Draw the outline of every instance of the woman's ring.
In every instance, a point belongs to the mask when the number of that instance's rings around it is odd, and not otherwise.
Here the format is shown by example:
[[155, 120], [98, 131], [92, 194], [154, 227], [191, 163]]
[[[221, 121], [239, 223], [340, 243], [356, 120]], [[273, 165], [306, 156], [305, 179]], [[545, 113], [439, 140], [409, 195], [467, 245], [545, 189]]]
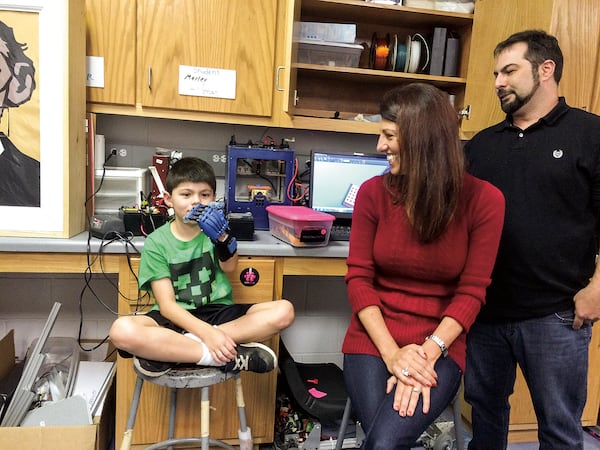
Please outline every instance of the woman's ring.
[[407, 367], [401, 370], [401, 374], [406, 377], [409, 377], [410, 375], [409, 368]]
[[413, 387], [412, 390], [412, 392], [416, 393], [420, 393], [420, 389], [419, 389], [415, 387]]

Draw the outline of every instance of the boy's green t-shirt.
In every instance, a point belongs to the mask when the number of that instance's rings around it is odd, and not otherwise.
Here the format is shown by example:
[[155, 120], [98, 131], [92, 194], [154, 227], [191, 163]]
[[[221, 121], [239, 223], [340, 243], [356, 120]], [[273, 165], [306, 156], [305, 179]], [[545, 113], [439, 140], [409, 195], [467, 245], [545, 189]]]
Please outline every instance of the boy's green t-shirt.
[[[169, 277], [173, 286], [177, 303], [186, 309], [194, 309], [209, 304], [220, 304], [229, 305], [233, 304], [231, 286], [227, 277], [222, 270], [214, 253], [214, 245], [204, 233], [200, 233], [192, 240], [188, 242], [181, 241], [174, 236], [171, 230], [169, 222], [155, 230], [146, 238], [142, 252], [138, 276], [138, 284], [141, 290], [151, 291], [151, 281]], [[157, 304], [152, 309], [159, 309]]]

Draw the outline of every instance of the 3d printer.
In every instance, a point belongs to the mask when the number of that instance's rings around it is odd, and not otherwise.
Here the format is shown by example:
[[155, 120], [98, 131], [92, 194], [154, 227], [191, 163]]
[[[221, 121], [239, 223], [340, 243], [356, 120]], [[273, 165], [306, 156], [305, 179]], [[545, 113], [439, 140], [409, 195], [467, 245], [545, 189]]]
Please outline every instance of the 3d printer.
[[283, 149], [269, 147], [243, 146], [229, 145], [227, 151], [226, 200], [228, 213], [251, 213], [254, 220], [254, 228], [258, 230], [269, 230], [268, 214], [265, 207], [273, 204], [282, 205], [290, 205], [291, 201], [287, 193], [289, 184], [292, 183], [295, 163], [295, 152], [289, 148]]

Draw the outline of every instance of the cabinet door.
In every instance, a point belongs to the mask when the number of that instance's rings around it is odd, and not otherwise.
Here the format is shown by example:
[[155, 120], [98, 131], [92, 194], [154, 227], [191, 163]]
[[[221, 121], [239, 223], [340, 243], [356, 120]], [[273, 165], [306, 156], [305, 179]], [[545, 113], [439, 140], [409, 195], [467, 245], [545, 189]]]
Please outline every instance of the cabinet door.
[[86, 0], [86, 56], [102, 57], [104, 61], [104, 87], [87, 87], [87, 102], [104, 103], [128, 105], [135, 105], [135, 78], [136, 12], [136, 0]]
[[461, 129], [466, 137], [470, 137], [475, 133], [486, 127], [498, 122], [504, 117], [494, 90], [494, 62], [493, 51], [497, 43], [508, 37], [512, 33], [527, 29], [547, 29], [551, 19], [553, 0], [538, 0], [534, 2], [527, 0], [505, 0], [500, 2], [496, 0], [478, 0], [476, 4], [468, 67], [467, 82], [464, 105], [470, 105], [470, 117], [462, 119]]
[[[172, 109], [241, 114], [253, 116], [271, 116], [274, 85], [274, 67], [277, 0], [140, 0], [140, 56], [141, 98], [142, 106]], [[201, 89], [201, 82], [194, 85], [197, 90], [187, 88], [180, 91], [179, 75], [181, 66], [232, 71], [235, 73], [235, 82], [225, 81], [219, 76], [220, 81], [215, 82], [215, 75], [209, 75], [207, 89]], [[235, 89], [234, 99], [221, 98], [225, 89], [233, 85]], [[194, 95], [197, 91], [204, 96]]]
[[[551, 26], [549, 32], [558, 38], [564, 57], [564, 67], [563, 74], [559, 87], [560, 95], [565, 96], [567, 103], [571, 106], [591, 111], [593, 107], [593, 92], [595, 83], [599, 83], [598, 61], [600, 44], [600, 16], [598, 6], [598, 0], [571, 0], [567, 2], [555, 0]], [[597, 99], [595, 113], [599, 112]]]

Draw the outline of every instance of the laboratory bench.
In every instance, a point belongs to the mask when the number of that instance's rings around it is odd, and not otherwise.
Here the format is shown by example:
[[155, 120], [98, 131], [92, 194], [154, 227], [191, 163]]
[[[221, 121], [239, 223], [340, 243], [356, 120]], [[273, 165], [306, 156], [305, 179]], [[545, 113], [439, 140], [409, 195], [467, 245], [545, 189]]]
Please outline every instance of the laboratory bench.
[[[116, 241], [108, 243], [96, 238], [89, 239], [85, 231], [69, 239], [34, 237], [0, 237], [0, 273], [82, 273], [90, 270], [96, 274], [109, 273], [117, 276], [119, 289], [118, 312], [123, 315], [139, 310], [141, 304], [136, 275], [139, 264], [139, 251], [143, 249], [144, 237], [135, 237], [129, 242]], [[239, 257], [238, 270], [229, 275], [236, 301], [245, 302], [271, 301], [282, 297], [284, 276], [344, 276], [346, 272], [346, 259], [348, 252], [348, 241], [331, 241], [326, 247], [295, 248], [273, 237], [269, 231], [256, 231], [254, 241], [240, 241], [238, 247]], [[256, 445], [273, 441], [277, 375], [275, 370], [268, 374], [243, 373], [243, 378], [249, 422]], [[166, 435], [168, 411], [167, 396], [159, 386], [147, 386], [143, 396], [133, 438], [134, 448], [141, 448], [146, 444], [160, 440]], [[536, 439], [537, 426], [529, 394], [522, 375], [518, 370], [518, 376], [511, 402], [512, 407], [509, 440], [514, 441], [531, 441]], [[116, 441], [118, 449], [125, 426], [127, 413], [135, 381], [131, 360], [119, 358], [117, 365]], [[600, 399], [600, 379], [596, 373], [600, 359], [600, 335], [596, 329], [590, 344], [590, 372], [588, 386], [588, 400], [582, 419], [582, 425], [596, 425]], [[195, 435], [199, 429], [199, 400], [195, 395], [178, 398], [178, 409], [188, 416], [183, 420], [179, 420], [176, 435]], [[225, 413], [225, 419], [210, 423], [215, 436], [232, 443], [237, 442], [237, 426], [235, 414]], [[232, 411], [235, 405], [234, 388], [225, 382], [223, 386], [215, 386], [212, 396], [217, 409], [224, 405], [224, 411]], [[266, 343], [278, 351], [278, 340], [275, 336]], [[242, 274], [252, 271], [254, 283], [248, 283]], [[464, 405], [463, 412], [468, 418], [470, 414], [468, 405]]]
[[[130, 240], [107, 241], [89, 237], [86, 231], [69, 239], [36, 237], [0, 237], [0, 273], [79, 273], [112, 274], [118, 277], [118, 313], [123, 314], [147, 310], [148, 299], [138, 291], [137, 274], [139, 255], [143, 248], [144, 237], [135, 237]], [[283, 278], [287, 275], [343, 276], [346, 271], [345, 261], [348, 251], [348, 242], [335, 241], [324, 247], [296, 248], [273, 237], [269, 231], [256, 231], [254, 241], [239, 241], [238, 246], [239, 259], [238, 270], [229, 275], [236, 301], [254, 303], [282, 298]], [[243, 373], [242, 377], [250, 427], [255, 445], [273, 442], [277, 373], [273, 372], [266, 374]], [[168, 402], [165, 388], [148, 384], [144, 389], [135, 428], [132, 448], [140, 448], [164, 438], [167, 432]], [[211, 434], [235, 445], [238, 436], [235, 409], [235, 390], [228, 382], [214, 387], [211, 396], [219, 418], [211, 421]], [[130, 359], [119, 358], [117, 362], [115, 426], [115, 436], [118, 449], [124, 430], [135, 379]], [[176, 435], [196, 435], [200, 427], [199, 395], [183, 394], [178, 400], [178, 415]], [[267, 344], [277, 351], [278, 339], [274, 336]], [[182, 421], [179, 413], [186, 416]], [[250, 270], [252, 277], [246, 276]]]

